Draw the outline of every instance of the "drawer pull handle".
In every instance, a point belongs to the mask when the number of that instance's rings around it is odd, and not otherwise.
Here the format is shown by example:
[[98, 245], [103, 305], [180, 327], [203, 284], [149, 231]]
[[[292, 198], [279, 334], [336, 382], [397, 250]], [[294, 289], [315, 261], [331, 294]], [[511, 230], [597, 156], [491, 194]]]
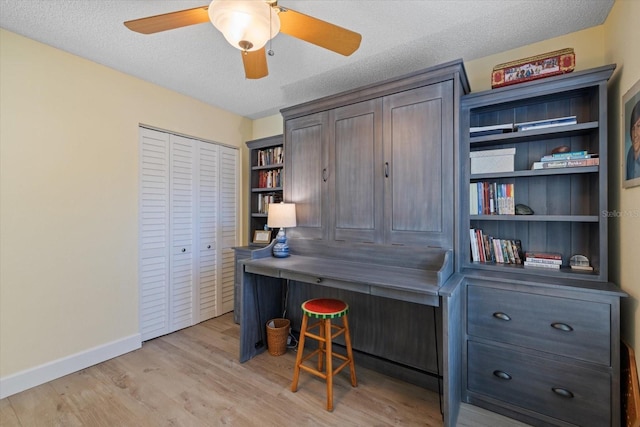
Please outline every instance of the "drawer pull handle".
[[560, 396], [567, 398], [573, 398], [574, 396], [574, 394], [570, 391], [566, 389], [557, 387], [553, 387], [552, 390], [555, 393]]
[[511, 375], [503, 371], [498, 370], [494, 370], [496, 371], [493, 371], [493, 375], [501, 379], [506, 380], [511, 380]]
[[181, 252], [184, 252], [182, 253], [186, 252], [186, 248], [182, 248]]
[[569, 332], [573, 331], [573, 328], [567, 324], [556, 322], [557, 323], [552, 323], [551, 326], [555, 329], [560, 330], [565, 332]]
[[320, 284], [322, 282], [322, 278], [317, 278], [316, 281], [317, 284]]
[[493, 317], [498, 319], [506, 321], [510, 321], [511, 320], [510, 316], [505, 313], [501, 312], [495, 312], [494, 314], [493, 312]]

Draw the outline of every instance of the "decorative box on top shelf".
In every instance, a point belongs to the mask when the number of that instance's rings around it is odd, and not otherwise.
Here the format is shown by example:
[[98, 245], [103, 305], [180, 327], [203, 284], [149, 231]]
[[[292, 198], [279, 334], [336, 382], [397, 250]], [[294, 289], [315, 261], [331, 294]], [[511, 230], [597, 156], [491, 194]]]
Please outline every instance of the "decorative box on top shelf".
[[563, 49], [496, 65], [493, 70], [491, 78], [492, 88], [496, 88], [534, 80], [571, 72], [575, 67], [575, 54], [572, 47]]
[[470, 152], [471, 166], [471, 174], [493, 173], [504, 172], [514, 172], [514, 160], [516, 149], [514, 148], [503, 148], [505, 149], [483, 150]]

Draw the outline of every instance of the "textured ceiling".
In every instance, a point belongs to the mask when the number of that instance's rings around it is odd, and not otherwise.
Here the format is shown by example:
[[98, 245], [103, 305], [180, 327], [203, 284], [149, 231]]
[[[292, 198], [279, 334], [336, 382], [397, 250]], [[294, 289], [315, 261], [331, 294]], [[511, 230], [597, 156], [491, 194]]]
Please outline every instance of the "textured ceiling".
[[601, 24], [606, 18], [615, 0], [426, 0], [416, 1], [394, 0], [343, 1], [279, 0], [281, 5], [363, 34], [360, 49], [350, 56], [345, 57], [283, 34], [277, 35], [270, 45], [276, 55], [268, 57], [269, 77], [257, 80], [245, 80], [240, 52], [228, 44], [220, 33], [208, 23], [147, 35], [132, 32], [123, 25], [123, 21], [205, 5], [209, 1], [191, 0], [0, 0], [0, 27], [192, 97], [214, 106], [253, 119], [273, 115], [283, 108], [411, 72], [454, 59], [471, 60]]

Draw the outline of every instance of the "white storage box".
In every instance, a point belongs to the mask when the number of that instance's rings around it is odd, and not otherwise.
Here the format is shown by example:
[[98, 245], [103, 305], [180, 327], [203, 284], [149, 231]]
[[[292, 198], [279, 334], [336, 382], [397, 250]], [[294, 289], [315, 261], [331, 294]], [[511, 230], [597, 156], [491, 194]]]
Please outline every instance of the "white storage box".
[[475, 151], [470, 153], [471, 165], [471, 174], [493, 173], [500, 172], [514, 172], [514, 160], [516, 149], [514, 148], [508, 148], [506, 149], [485, 150]]

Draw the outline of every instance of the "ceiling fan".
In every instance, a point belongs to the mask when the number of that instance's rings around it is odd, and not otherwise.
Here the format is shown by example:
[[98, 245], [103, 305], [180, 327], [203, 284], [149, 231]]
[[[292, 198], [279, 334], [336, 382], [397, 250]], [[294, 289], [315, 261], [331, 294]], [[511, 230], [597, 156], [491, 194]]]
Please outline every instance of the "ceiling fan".
[[258, 79], [268, 75], [265, 47], [266, 43], [280, 32], [346, 56], [350, 55], [358, 49], [362, 38], [360, 34], [279, 5], [276, 0], [213, 0], [210, 5], [127, 21], [123, 24], [131, 30], [145, 35], [206, 22], [211, 22], [225, 37], [231, 45], [241, 50], [246, 79]]

